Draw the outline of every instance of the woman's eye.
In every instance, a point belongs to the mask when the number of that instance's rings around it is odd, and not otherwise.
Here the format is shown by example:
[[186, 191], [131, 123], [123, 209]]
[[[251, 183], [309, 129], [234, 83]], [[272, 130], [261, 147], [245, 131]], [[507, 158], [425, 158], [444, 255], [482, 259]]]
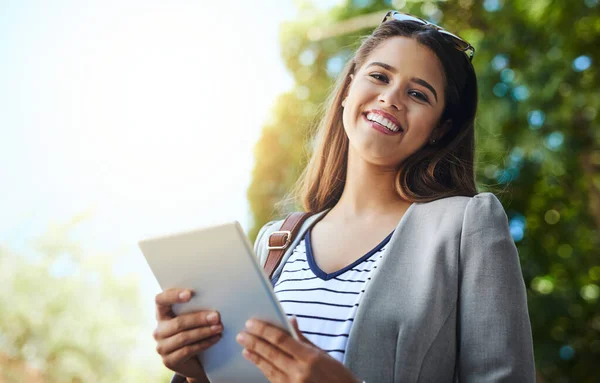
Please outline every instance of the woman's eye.
[[380, 81], [387, 82], [387, 80], [388, 80], [386, 76], [382, 74], [374, 73], [375, 74], [371, 74], [370, 76]]
[[428, 102], [428, 97], [423, 94], [419, 92], [413, 91], [411, 91], [410, 94], [413, 94], [418, 98], [423, 101]]

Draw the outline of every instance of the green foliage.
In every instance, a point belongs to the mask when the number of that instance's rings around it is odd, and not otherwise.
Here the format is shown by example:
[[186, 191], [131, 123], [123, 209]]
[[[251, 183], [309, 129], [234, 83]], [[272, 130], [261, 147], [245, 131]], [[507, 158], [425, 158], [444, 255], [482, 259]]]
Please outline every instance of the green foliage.
[[[494, 191], [503, 201], [519, 251], [528, 295], [539, 381], [558, 382], [595, 382], [600, 380], [600, 372], [594, 362], [600, 359], [600, 125], [599, 121], [600, 99], [598, 65], [600, 61], [600, 3], [596, 0], [567, 1], [529, 0], [476, 2], [472, 0], [442, 1], [393, 1], [404, 11], [427, 18], [462, 36], [476, 46], [474, 65], [478, 75], [480, 102], [477, 121], [477, 177], [480, 191]], [[283, 25], [281, 33], [282, 56], [296, 83], [294, 91], [280, 97], [275, 107], [273, 120], [266, 126], [256, 149], [256, 165], [248, 194], [255, 221], [251, 236], [266, 222], [276, 216], [273, 205], [282, 199], [304, 167], [315, 118], [333, 83], [336, 69], [346, 62], [361, 37], [369, 33], [377, 23], [361, 28], [357, 21], [374, 20], [363, 16], [393, 8], [388, 1], [355, 1], [322, 13], [312, 9], [309, 3], [302, 3], [301, 20]]]
[[37, 243], [35, 249], [24, 249], [18, 254], [0, 247], [0, 277], [3, 287], [0, 294], [0, 382], [82, 382], [169, 381], [170, 375], [154, 354], [152, 337], [143, 325], [145, 318], [140, 304], [137, 278], [128, 275], [115, 277], [112, 269], [115, 259], [108, 255], [84, 255], [81, 249], [68, 237], [78, 220], [76, 220], [68, 224], [52, 227]]

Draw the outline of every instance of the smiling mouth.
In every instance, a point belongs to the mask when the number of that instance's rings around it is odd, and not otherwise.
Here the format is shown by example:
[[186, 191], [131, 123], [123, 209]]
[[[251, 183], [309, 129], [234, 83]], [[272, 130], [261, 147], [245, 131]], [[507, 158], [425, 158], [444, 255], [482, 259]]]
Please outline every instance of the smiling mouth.
[[367, 112], [363, 114], [366, 119], [367, 120], [386, 130], [391, 133], [396, 133], [403, 132], [403, 130], [400, 126], [383, 116], [379, 114], [371, 112]]

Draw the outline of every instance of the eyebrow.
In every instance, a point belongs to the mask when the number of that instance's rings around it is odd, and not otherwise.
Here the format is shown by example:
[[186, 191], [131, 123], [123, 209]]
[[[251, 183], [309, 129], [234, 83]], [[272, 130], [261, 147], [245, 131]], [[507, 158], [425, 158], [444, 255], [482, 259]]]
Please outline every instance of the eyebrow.
[[[420, 78], [416, 77], [412, 77], [410, 80], [427, 88], [432, 92], [435, 98], [436, 102], [438, 102], [437, 94], [433, 86], [431, 85], [426, 81]], [[393, 73], [397, 73], [397, 70], [393, 67], [388, 64], [381, 62], [372, 62], [366, 66], [368, 67], [366, 68], [373, 66], [379, 66]]]

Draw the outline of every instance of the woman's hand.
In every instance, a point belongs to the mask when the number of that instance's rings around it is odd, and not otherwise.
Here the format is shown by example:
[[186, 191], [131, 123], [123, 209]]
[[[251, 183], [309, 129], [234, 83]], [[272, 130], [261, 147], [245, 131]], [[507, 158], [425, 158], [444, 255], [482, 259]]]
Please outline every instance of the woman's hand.
[[187, 289], [170, 289], [156, 295], [156, 316], [158, 323], [153, 335], [157, 343], [156, 351], [161, 355], [164, 365], [175, 372], [190, 379], [188, 381], [195, 380], [209, 382], [201, 364], [195, 355], [207, 349], [219, 341], [223, 327], [217, 312], [207, 310], [175, 316], [171, 308], [172, 304], [188, 302], [191, 298], [192, 292]]
[[314, 345], [302, 335], [295, 320], [292, 323], [301, 341], [298, 341], [281, 329], [268, 323], [251, 318], [246, 324], [247, 330], [239, 333], [236, 339], [244, 348], [243, 353], [244, 357], [256, 365], [272, 383], [284, 382], [286, 383], [301, 382], [355, 383], [359, 382], [345, 366]]

